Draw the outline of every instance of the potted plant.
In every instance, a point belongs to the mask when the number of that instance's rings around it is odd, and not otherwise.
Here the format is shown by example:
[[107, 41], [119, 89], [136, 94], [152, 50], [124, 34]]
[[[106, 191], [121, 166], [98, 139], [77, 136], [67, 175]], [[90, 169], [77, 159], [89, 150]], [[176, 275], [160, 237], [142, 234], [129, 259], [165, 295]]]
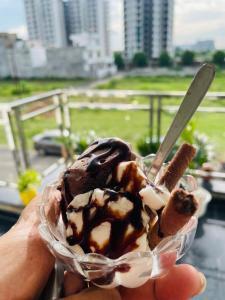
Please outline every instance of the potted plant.
[[37, 190], [41, 183], [41, 177], [39, 173], [35, 170], [31, 169], [29, 169], [20, 174], [17, 185], [21, 200], [25, 206], [26, 205], [37, 195]]
[[97, 139], [97, 136], [94, 130], [91, 130], [87, 132], [83, 132], [82, 134], [77, 134], [73, 136], [74, 142], [74, 146], [76, 154], [81, 154], [93, 141]]
[[[174, 146], [166, 160], [166, 162], [171, 160], [178, 148], [180, 144], [186, 142], [195, 146], [197, 150], [196, 156], [194, 158], [189, 167], [192, 169], [201, 169], [204, 163], [212, 161], [214, 157], [214, 148], [212, 144], [210, 144], [207, 136], [197, 131], [194, 121], [191, 121], [186, 127], [183, 131], [178, 141]], [[139, 152], [142, 156], [145, 156], [152, 153], [156, 153], [160, 144], [154, 136], [151, 143], [149, 135], [146, 135], [137, 141], [137, 148]], [[163, 139], [161, 137], [160, 141]]]

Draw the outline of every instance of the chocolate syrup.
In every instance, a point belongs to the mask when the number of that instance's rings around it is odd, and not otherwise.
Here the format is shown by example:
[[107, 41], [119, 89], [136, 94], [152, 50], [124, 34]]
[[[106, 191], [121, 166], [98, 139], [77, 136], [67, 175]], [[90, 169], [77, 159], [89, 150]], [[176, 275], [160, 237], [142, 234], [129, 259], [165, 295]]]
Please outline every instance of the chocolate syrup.
[[[84, 207], [78, 208], [68, 207], [67, 212], [78, 212], [82, 211], [83, 217], [83, 225], [82, 234], [77, 235], [76, 228], [72, 227], [73, 232], [73, 236], [67, 238], [67, 240], [70, 245], [79, 244], [86, 254], [87, 253], [91, 252], [91, 246], [98, 250], [96, 251], [110, 258], [116, 258], [124, 254], [133, 250], [138, 247], [136, 241], [143, 233], [145, 229], [142, 222], [142, 218], [141, 213], [143, 209], [141, 199], [136, 196], [129, 193], [117, 193], [114, 191], [106, 189], [105, 194], [110, 197], [105, 201], [105, 204], [102, 208], [94, 204], [96, 203], [91, 202], [91, 195], [89, 200], [89, 204]], [[96, 227], [104, 222], [109, 222], [111, 225], [111, 230], [110, 235], [109, 242], [100, 249], [98, 249], [98, 245], [90, 239], [91, 231]], [[111, 201], [117, 201], [121, 197], [126, 197], [128, 201], [133, 202], [133, 209], [123, 218], [119, 216], [112, 215], [107, 205]], [[125, 238], [125, 234], [129, 224], [133, 225], [134, 231]], [[96, 209], [95, 216], [91, 218], [90, 211], [94, 206]]]
[[[130, 146], [121, 140], [116, 138], [104, 138], [106, 139], [101, 139], [96, 141], [92, 143], [86, 151], [78, 157], [78, 161], [86, 157], [90, 157], [90, 160], [87, 167], [87, 171], [90, 172], [98, 172], [110, 157], [111, 165], [115, 165], [119, 162], [125, 160], [127, 156], [131, 156]], [[112, 156], [110, 155], [115, 154]]]
[[[119, 187], [123, 189], [128, 187], [129, 185], [129, 190], [132, 194], [139, 195], [139, 193], [140, 189], [144, 187], [143, 184], [143, 178], [142, 176], [138, 174], [137, 166], [135, 162], [131, 162], [126, 168], [123, 174], [119, 184]], [[116, 174], [114, 174], [114, 178], [116, 178]]]
[[104, 274], [101, 276], [97, 278], [93, 278], [92, 280], [95, 284], [102, 285], [106, 285], [110, 284], [113, 280], [116, 272], [125, 273], [129, 271], [131, 267], [127, 264], [122, 264], [117, 266], [113, 269], [113, 270], [109, 272]]
[[198, 204], [192, 194], [189, 194], [182, 189], [178, 189], [173, 195], [174, 199], [174, 207], [176, 211], [180, 214], [187, 216], [192, 216], [195, 212], [197, 209]]
[[107, 138], [98, 140], [91, 144], [85, 152], [78, 157], [77, 161], [65, 172], [63, 176], [62, 181], [60, 188], [65, 202], [68, 205], [76, 195], [87, 192], [96, 188], [114, 188], [114, 187], [108, 177], [112, 176], [114, 170], [118, 164], [123, 161], [129, 161], [136, 158], [132, 152], [129, 145], [121, 140], [116, 138]]
[[159, 219], [158, 224], [158, 236], [161, 238], [165, 237], [164, 236], [164, 234], [161, 229], [161, 217], [163, 209], [164, 208], [162, 208], [157, 211], [158, 217], [158, 221]]
[[[85, 253], [93, 252], [93, 247], [99, 253], [111, 258], [117, 258], [126, 253], [132, 251], [138, 247], [136, 241], [145, 231], [142, 221], [143, 204], [138, 192], [139, 192], [143, 177], [137, 177], [137, 169], [133, 164], [124, 172], [122, 180], [119, 184], [116, 179], [116, 168], [120, 162], [135, 160], [135, 156], [131, 151], [130, 146], [118, 138], [107, 138], [98, 140], [91, 144], [85, 152], [79, 156], [77, 162], [69, 169], [65, 173], [63, 177], [62, 194], [67, 204], [67, 212], [82, 212], [83, 225], [82, 232], [78, 234], [76, 226], [70, 222], [68, 223], [65, 222], [66, 226], [70, 225], [74, 234], [66, 239], [70, 245], [80, 244]], [[96, 188], [101, 188], [108, 197], [103, 207], [97, 206], [91, 199], [92, 195], [90, 195], [89, 202], [85, 207], [77, 208], [68, 205], [73, 199], [75, 195], [84, 193]], [[109, 222], [111, 226], [109, 241], [99, 249], [99, 247], [95, 241], [91, 240], [91, 230], [105, 222]], [[113, 215], [107, 204], [111, 201], [117, 201], [120, 197], [124, 197], [133, 204], [133, 209], [124, 216], [126, 217], [116, 216], [114, 211]], [[123, 187], [129, 184], [130, 178], [137, 178], [132, 183], [132, 192], [120, 192]], [[132, 225], [134, 230], [128, 235], [125, 234], [129, 225]], [[92, 208], [96, 208], [93, 216], [91, 213]]]

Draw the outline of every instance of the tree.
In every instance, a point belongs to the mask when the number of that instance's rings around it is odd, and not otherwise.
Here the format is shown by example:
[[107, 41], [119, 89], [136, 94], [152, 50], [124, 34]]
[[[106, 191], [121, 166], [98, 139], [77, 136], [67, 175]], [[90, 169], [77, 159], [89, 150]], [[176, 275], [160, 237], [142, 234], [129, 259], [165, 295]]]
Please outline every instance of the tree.
[[195, 53], [192, 51], [187, 50], [185, 51], [184, 51], [181, 57], [182, 65], [187, 66], [193, 65]]
[[148, 65], [148, 63], [146, 55], [142, 52], [137, 52], [139, 53], [135, 53], [133, 57], [133, 60], [132, 61], [134, 66], [139, 67], [144, 67]]
[[215, 52], [213, 56], [213, 62], [218, 65], [221, 66], [225, 65], [225, 52], [220, 50], [219, 50]]
[[114, 62], [118, 69], [119, 70], [123, 70], [125, 66], [123, 57], [122, 57], [121, 53], [117, 52], [115, 53], [114, 54]]
[[167, 67], [171, 66], [172, 62], [171, 58], [167, 52], [163, 52], [160, 54], [159, 61], [159, 65], [162, 67]]

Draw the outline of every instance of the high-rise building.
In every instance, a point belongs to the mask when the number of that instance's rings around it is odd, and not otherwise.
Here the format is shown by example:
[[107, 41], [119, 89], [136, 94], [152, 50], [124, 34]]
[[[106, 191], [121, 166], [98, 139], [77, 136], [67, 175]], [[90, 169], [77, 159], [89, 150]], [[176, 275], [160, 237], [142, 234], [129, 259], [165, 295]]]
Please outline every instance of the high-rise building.
[[125, 45], [125, 55], [127, 60], [131, 60], [136, 52], [144, 52], [149, 60], [157, 59], [163, 51], [165, 51], [172, 55], [172, 43], [173, 21], [174, 0], [124, 0], [124, 23]]
[[63, 47], [67, 44], [63, 4], [62, 0], [24, 0], [27, 26], [30, 40], [40, 41], [44, 46], [51, 47]]
[[92, 40], [95, 39], [98, 45], [101, 52], [101, 55], [106, 56], [111, 54], [110, 48], [109, 27], [109, 5], [108, 0], [67, 0], [66, 7], [66, 15], [68, 19], [66, 21], [68, 29], [69, 35], [73, 37], [73, 43], [81, 43], [81, 36], [89, 36]]

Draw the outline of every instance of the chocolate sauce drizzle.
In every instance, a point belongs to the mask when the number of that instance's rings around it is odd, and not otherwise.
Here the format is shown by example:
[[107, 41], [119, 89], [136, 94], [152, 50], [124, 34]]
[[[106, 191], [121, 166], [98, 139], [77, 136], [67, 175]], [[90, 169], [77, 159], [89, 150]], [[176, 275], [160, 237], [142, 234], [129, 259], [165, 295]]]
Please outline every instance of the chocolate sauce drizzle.
[[[136, 240], [142, 235], [145, 229], [143, 225], [141, 213], [143, 208], [141, 199], [136, 196], [129, 193], [121, 193], [106, 189], [104, 192], [108, 197], [103, 207], [100, 207], [91, 202], [91, 195], [89, 199], [89, 203], [85, 207], [79, 208], [68, 207], [67, 212], [78, 212], [82, 211], [83, 221], [83, 228], [81, 234], [77, 234], [76, 229], [70, 221], [69, 222], [73, 231], [73, 235], [67, 238], [68, 243], [71, 245], [79, 244], [86, 253], [92, 252], [91, 249], [92, 246], [98, 249], [98, 245], [90, 238], [91, 231], [97, 226], [104, 222], [108, 222], [111, 224], [111, 228], [109, 242], [96, 252], [98, 252], [110, 258], [116, 258], [137, 248]], [[117, 201], [121, 197], [126, 197], [129, 201], [133, 203], [133, 208], [123, 219], [119, 215], [115, 217], [115, 213], [111, 213], [107, 205], [111, 201]], [[134, 231], [125, 238], [125, 234], [129, 224], [133, 225]], [[94, 217], [90, 215], [90, 211], [94, 206], [96, 210]]]
[[[143, 223], [141, 214], [143, 210], [142, 201], [138, 193], [140, 188], [141, 178], [136, 178], [136, 170], [132, 167], [124, 173], [120, 184], [116, 179], [116, 168], [120, 162], [135, 160], [136, 156], [132, 152], [128, 144], [117, 138], [107, 138], [98, 140], [91, 144], [85, 152], [79, 156], [77, 160], [72, 167], [65, 172], [62, 181], [62, 202], [61, 206], [63, 219], [66, 227], [71, 226], [73, 234], [66, 239], [70, 245], [80, 244], [85, 253], [92, 252], [90, 248], [94, 247], [96, 251], [110, 258], [116, 258], [124, 254], [133, 250], [138, 247], [136, 241], [142, 235], [145, 230]], [[88, 205], [84, 207], [76, 209], [69, 204], [77, 194], [85, 193], [96, 188], [101, 188], [108, 197], [103, 207], [100, 207], [91, 201], [91, 194]], [[100, 249], [96, 243], [90, 239], [91, 231], [104, 222], [110, 222], [111, 228], [109, 242]], [[132, 202], [133, 208], [123, 219], [111, 212], [107, 205], [111, 201], [117, 201], [121, 197], [126, 197], [128, 201]], [[83, 225], [82, 232], [78, 235], [76, 225], [68, 220], [65, 213], [74, 212], [82, 212]], [[133, 183], [131, 192], [121, 192], [121, 188], [129, 184], [129, 179], [131, 175], [137, 179]], [[124, 236], [130, 223], [134, 229], [130, 235]], [[94, 216], [90, 214], [92, 208], [95, 208]], [[79, 178], [83, 173], [83, 178]], [[81, 189], [79, 185], [83, 185]]]
[[[123, 161], [129, 161], [135, 159], [135, 155], [131, 151], [130, 145], [117, 138], [105, 138], [96, 141], [91, 144], [84, 153], [80, 155], [74, 165], [69, 168], [64, 174], [62, 179], [62, 183], [60, 188], [62, 193], [64, 204], [62, 204], [62, 207], [67, 206], [77, 194], [80, 194], [96, 188], [113, 188], [110, 182], [107, 181], [110, 174], [113, 174], [114, 170], [119, 163]], [[86, 166], [82, 166], [82, 159], [87, 161], [83, 164]], [[64, 217], [65, 215], [65, 211], [63, 211]], [[77, 167], [80, 163], [80, 165], [77, 169]], [[87, 163], [87, 166], [84, 164]]]
[[[122, 141], [122, 140], [115, 138], [107, 138], [103, 139], [97, 140], [96, 141], [92, 143], [86, 151], [78, 157], [78, 161], [86, 157], [89, 157], [90, 159], [87, 169], [88, 172], [95, 172], [99, 171], [102, 167], [102, 166], [107, 160], [110, 156], [111, 163], [112, 165], [116, 165], [117, 163], [121, 161], [126, 160], [126, 157], [131, 153], [129, 145]], [[114, 153], [113, 157], [111, 155]]]

